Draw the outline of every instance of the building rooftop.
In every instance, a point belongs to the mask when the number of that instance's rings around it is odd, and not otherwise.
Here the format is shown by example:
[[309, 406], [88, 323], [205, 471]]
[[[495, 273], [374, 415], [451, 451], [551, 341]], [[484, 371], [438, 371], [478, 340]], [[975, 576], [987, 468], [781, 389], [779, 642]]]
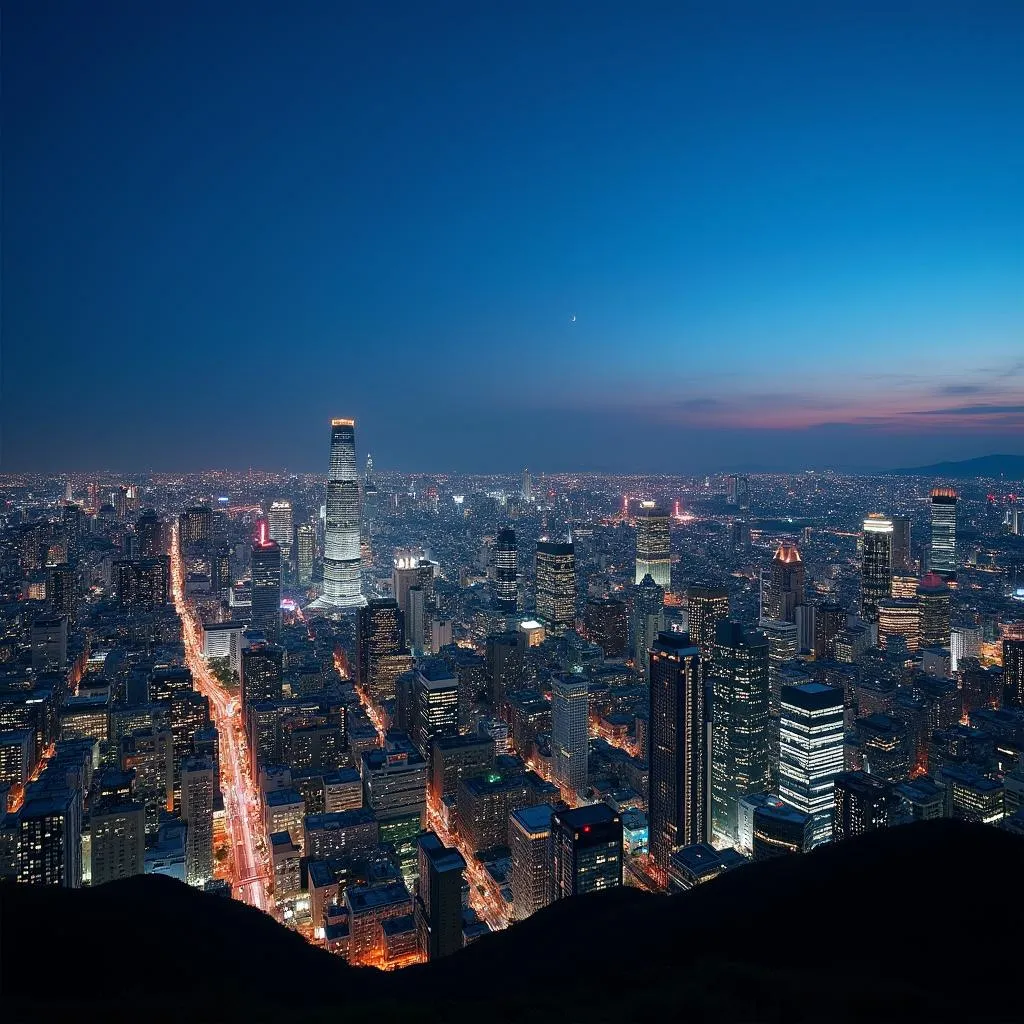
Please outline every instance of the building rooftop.
[[573, 829], [585, 829], [591, 826], [610, 824], [620, 820], [619, 816], [605, 804], [594, 804], [569, 810], [557, 812], [555, 816], [566, 826]]
[[293, 804], [303, 804], [304, 800], [301, 794], [297, 791], [290, 788], [285, 789], [273, 790], [266, 793], [265, 800], [268, 807], [278, 807], [287, 806]]
[[410, 900], [410, 895], [404, 883], [400, 881], [396, 881], [381, 886], [371, 887], [360, 886], [350, 887], [346, 890], [345, 898], [354, 913], [368, 912], [381, 907], [402, 903]]
[[369, 808], [363, 807], [341, 811], [306, 815], [304, 820], [306, 831], [330, 831], [370, 824], [377, 820], [375, 812]]
[[540, 804], [533, 806], [520, 808], [514, 811], [511, 816], [525, 832], [532, 836], [538, 837], [550, 833], [551, 819], [554, 809], [548, 804]]

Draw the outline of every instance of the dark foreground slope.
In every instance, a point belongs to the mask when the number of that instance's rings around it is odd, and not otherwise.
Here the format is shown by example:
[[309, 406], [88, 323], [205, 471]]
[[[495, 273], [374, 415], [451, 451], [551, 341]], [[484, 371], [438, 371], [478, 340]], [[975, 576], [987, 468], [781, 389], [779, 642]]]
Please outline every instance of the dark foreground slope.
[[626, 889], [559, 903], [509, 931], [482, 941], [449, 960], [389, 975], [354, 969], [307, 945], [254, 910], [159, 879], [143, 878], [82, 892], [12, 888], [3, 889], [3, 976], [6, 1019], [19, 1020], [50, 1012], [74, 1013], [77, 1019], [305, 1020], [606, 1021], [685, 1019], [693, 1021], [1014, 1020], [1024, 1011], [1019, 928], [1024, 920], [1024, 840], [992, 829], [938, 821], [889, 831], [799, 857], [746, 867], [681, 897], [654, 897]]

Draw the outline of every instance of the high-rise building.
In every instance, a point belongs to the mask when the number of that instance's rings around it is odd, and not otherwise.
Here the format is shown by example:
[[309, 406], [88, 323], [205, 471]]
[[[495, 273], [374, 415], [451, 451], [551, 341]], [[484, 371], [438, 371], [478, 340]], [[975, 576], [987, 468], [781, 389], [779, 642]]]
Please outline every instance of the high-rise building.
[[327, 485], [324, 566], [324, 593], [317, 603], [322, 606], [342, 608], [363, 606], [360, 536], [360, 499], [355, 444], [355, 419], [332, 419], [330, 466]]
[[749, 478], [745, 475], [731, 474], [727, 480], [727, 504], [735, 505], [742, 511], [750, 509], [750, 495]]
[[827, 842], [831, 837], [835, 778], [844, 768], [844, 690], [817, 683], [782, 687], [779, 762], [779, 797], [797, 810], [813, 816], [814, 843]]
[[622, 824], [620, 816], [605, 804], [595, 804], [574, 809], [557, 811], [551, 817], [552, 870], [553, 898], [559, 899], [622, 885]]
[[805, 568], [796, 545], [782, 543], [776, 552], [771, 563], [769, 578], [766, 582], [764, 601], [763, 617], [779, 621], [796, 622], [796, 608], [805, 603]]
[[518, 689], [523, 677], [524, 659], [526, 642], [523, 634], [514, 630], [487, 636], [485, 649], [486, 671], [492, 704], [497, 707], [508, 693]]
[[139, 546], [139, 556], [145, 558], [158, 557], [164, 554], [165, 548], [163, 533], [163, 524], [154, 509], [150, 508], [144, 510], [137, 521], [136, 528]]
[[842, 772], [835, 778], [835, 802], [833, 816], [833, 842], [851, 838], [868, 832], [887, 827], [892, 822], [898, 802], [889, 782], [863, 771]]
[[587, 780], [589, 745], [588, 728], [588, 685], [586, 675], [574, 675], [557, 676], [552, 683], [552, 779], [570, 801], [586, 788]]
[[705, 689], [706, 665], [688, 634], [660, 632], [650, 651], [650, 680], [649, 799], [648, 803], [650, 852], [655, 864], [665, 872], [674, 848], [705, 841], [705, 768], [706, 764]]
[[413, 740], [425, 759], [429, 757], [433, 741], [437, 737], [458, 735], [459, 682], [457, 678], [446, 662], [440, 658], [430, 658], [417, 669], [414, 687], [415, 716], [413, 734]]
[[633, 660], [636, 667], [643, 670], [645, 677], [649, 678], [649, 652], [659, 634], [665, 627], [664, 599], [665, 593], [649, 573], [634, 590], [632, 597], [632, 618]]
[[187, 823], [186, 844], [186, 881], [191, 885], [201, 887], [213, 876], [213, 799], [217, 788], [214, 767], [208, 758], [191, 758], [183, 763], [181, 771], [181, 817]]
[[891, 596], [892, 586], [892, 556], [893, 524], [891, 519], [879, 513], [872, 513], [863, 522], [862, 579], [862, 615], [868, 622], [876, 622], [878, 618], [878, 602]]
[[277, 543], [282, 553], [282, 559], [286, 561], [290, 560], [294, 529], [293, 510], [292, 502], [286, 500], [277, 500], [270, 504], [267, 515], [269, 538]]
[[21, 883], [79, 888], [82, 882], [82, 793], [74, 788], [40, 789], [37, 793], [31, 785], [18, 815], [18, 835], [16, 859], [17, 882]]
[[[687, 588], [688, 622], [688, 630], [691, 640], [704, 658], [710, 659], [714, 646], [717, 623], [729, 618], [729, 601], [728, 590], [724, 587], [713, 587], [693, 585]], [[704, 840], [693, 840], [697, 842]]]
[[400, 668], [404, 672], [409, 665], [408, 660], [403, 660], [402, 667], [395, 663], [394, 658], [407, 655], [403, 615], [395, 599], [373, 599], [358, 611], [357, 642], [357, 681], [373, 702], [379, 705], [395, 696], [394, 682], [397, 676], [393, 670]]
[[738, 622], [724, 621], [717, 624], [714, 658], [709, 670], [712, 688], [711, 810], [713, 831], [735, 845], [738, 839], [738, 803], [743, 797], [764, 791], [769, 785], [769, 643], [765, 634], [745, 630]]
[[624, 655], [628, 645], [628, 632], [629, 618], [626, 603], [616, 597], [588, 599], [584, 608], [583, 628], [587, 638], [600, 646], [607, 658], [616, 658]]
[[517, 559], [517, 546], [515, 532], [510, 528], [503, 528], [497, 535], [492, 556], [492, 568], [493, 572], [492, 587], [493, 602], [496, 610], [507, 615], [515, 614], [518, 604]]
[[183, 549], [194, 544], [210, 543], [212, 536], [212, 512], [209, 506], [194, 506], [185, 509], [179, 518], [179, 544]]
[[786, 804], [768, 802], [753, 809], [752, 859], [757, 862], [789, 854], [808, 852], [814, 845], [814, 817]]
[[951, 646], [951, 593], [943, 578], [934, 572], [930, 572], [919, 582], [917, 596], [919, 612], [919, 624], [920, 646], [946, 648]]
[[947, 579], [956, 578], [956, 543], [958, 494], [953, 488], [939, 487], [931, 491], [931, 545], [929, 559], [929, 571]]
[[1002, 644], [1003, 664], [1003, 685], [1004, 689], [1003, 700], [1006, 707], [1019, 708], [1024, 708], [1024, 640], [1005, 639]]
[[547, 541], [540, 541], [537, 546], [536, 559], [536, 608], [538, 616], [550, 635], [559, 636], [574, 627], [577, 590], [574, 547], [572, 543], [558, 543]]
[[533, 486], [530, 471], [525, 467], [522, 474], [521, 492], [521, 496], [526, 503], [532, 502], [534, 497]]
[[916, 653], [920, 646], [919, 606], [917, 600], [907, 600], [884, 598], [877, 602], [876, 609], [878, 620], [878, 634], [879, 646], [886, 651], [895, 652], [897, 639], [902, 643], [904, 655]]
[[816, 606], [814, 640], [814, 654], [816, 659], [835, 660], [835, 640], [846, 629], [848, 616], [845, 608], [838, 604], [832, 603], [825, 603]]
[[281, 699], [284, 676], [284, 648], [265, 642], [256, 642], [244, 647], [241, 652], [240, 687], [240, 701], [243, 711], [250, 705], [255, 703]]
[[667, 591], [671, 586], [671, 565], [669, 525], [670, 519], [668, 510], [658, 505], [653, 501], [641, 501], [639, 511], [636, 518], [636, 553], [634, 582], [638, 586], [649, 573], [656, 583]]
[[466, 867], [465, 861], [457, 849], [445, 847], [434, 832], [429, 831], [418, 838], [418, 875], [415, 914], [420, 948], [428, 961], [432, 961], [461, 949], [463, 944], [462, 896], [463, 873]]
[[895, 515], [891, 517], [893, 524], [892, 553], [892, 568], [894, 576], [914, 576], [914, 561], [912, 551], [912, 543], [911, 520], [909, 516], [903, 515]]
[[111, 797], [97, 802], [90, 810], [90, 830], [91, 885], [95, 886], [107, 882], [143, 874], [145, 869], [146, 810], [143, 804]]
[[511, 885], [513, 897], [512, 917], [517, 921], [522, 921], [550, 903], [552, 898], [551, 857], [551, 828], [553, 809], [548, 803], [516, 809], [509, 817], [509, 842], [511, 854]]
[[300, 586], [306, 586], [312, 582], [316, 548], [316, 529], [314, 523], [308, 522], [296, 525], [294, 545], [296, 567], [296, 578]]
[[252, 589], [251, 622], [254, 627], [262, 631], [269, 641], [276, 643], [280, 633], [281, 623], [281, 599], [282, 569], [281, 550], [277, 543], [268, 537], [266, 523], [261, 521], [258, 536], [253, 540], [251, 557]]

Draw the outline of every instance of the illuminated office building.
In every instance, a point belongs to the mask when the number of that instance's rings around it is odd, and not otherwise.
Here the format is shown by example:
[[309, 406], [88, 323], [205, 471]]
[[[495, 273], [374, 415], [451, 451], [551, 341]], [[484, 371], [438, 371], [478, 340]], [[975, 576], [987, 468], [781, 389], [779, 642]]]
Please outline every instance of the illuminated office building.
[[956, 543], [958, 494], [953, 488], [939, 488], [932, 489], [930, 502], [931, 512], [931, 546], [929, 558], [929, 570], [947, 580], [955, 578], [956, 572]]
[[362, 607], [367, 602], [363, 596], [360, 539], [360, 501], [355, 442], [355, 419], [332, 419], [330, 467], [327, 484], [323, 595], [316, 604], [322, 607], [345, 608]]
[[666, 871], [674, 848], [705, 841], [705, 772], [706, 766], [705, 687], [706, 668], [700, 653], [687, 634], [660, 632], [650, 650], [649, 771], [649, 839], [651, 856], [659, 869]]
[[862, 578], [862, 614], [864, 619], [870, 622], [876, 622], [878, 618], [878, 602], [891, 596], [893, 571], [892, 562], [893, 523], [890, 518], [874, 512], [863, 521]]
[[507, 615], [515, 614], [518, 605], [517, 548], [515, 532], [509, 528], [504, 528], [497, 535], [492, 557], [492, 567], [493, 571], [492, 590], [493, 600], [496, 610]]
[[395, 697], [395, 681], [397, 675], [411, 667], [411, 659], [408, 658], [405, 637], [404, 617], [395, 599], [374, 599], [359, 610], [357, 626], [356, 678], [360, 686], [373, 702], [379, 705], [385, 701]]
[[1007, 639], [1002, 642], [1004, 703], [1007, 707], [1016, 708], [1024, 708], [1024, 640], [1017, 640]]
[[252, 546], [252, 593], [251, 620], [253, 627], [262, 631], [270, 642], [276, 642], [280, 634], [281, 622], [281, 582], [282, 567], [281, 550], [277, 543], [268, 537], [266, 523], [261, 521], [259, 533]]
[[297, 582], [302, 586], [308, 585], [312, 582], [316, 548], [316, 530], [313, 523], [301, 523], [295, 529], [294, 549], [295, 553]]
[[633, 660], [636, 667], [643, 670], [645, 677], [649, 677], [649, 652], [658, 635], [665, 627], [664, 598], [665, 594], [664, 589], [656, 584], [653, 578], [648, 573], [634, 590], [632, 598], [632, 616]]
[[712, 689], [711, 810], [713, 831], [733, 845], [738, 841], [738, 803], [743, 797], [764, 791], [769, 784], [769, 643], [765, 634], [745, 630], [738, 622], [726, 621], [717, 624], [714, 658], [709, 671]]
[[540, 541], [537, 546], [536, 557], [536, 612], [549, 635], [560, 636], [575, 625], [575, 609], [577, 590], [574, 547], [572, 543], [558, 543], [547, 541]]
[[805, 604], [805, 568], [798, 550], [794, 544], [781, 544], [775, 554], [771, 564], [769, 576], [765, 587], [763, 617], [779, 621], [796, 622], [796, 608]]
[[277, 500], [270, 504], [267, 516], [269, 537], [278, 544], [282, 552], [282, 558], [286, 561], [290, 559], [294, 527], [292, 502], [285, 500]]
[[671, 587], [671, 567], [669, 521], [669, 512], [652, 501], [642, 501], [636, 520], [636, 535], [635, 584], [639, 585], [649, 573], [656, 583], [667, 591]]
[[813, 816], [814, 843], [827, 842], [831, 837], [835, 777], [844, 769], [844, 691], [818, 683], [782, 687], [779, 760], [779, 797], [797, 810]]
[[552, 760], [552, 779], [559, 787], [567, 802], [575, 800], [577, 794], [585, 791], [587, 782], [589, 744], [588, 731], [588, 685], [586, 675], [557, 676], [552, 682], [552, 729], [551, 738]]
[[835, 779], [835, 800], [833, 816], [833, 842], [851, 838], [886, 827], [892, 823], [898, 804], [891, 784], [884, 780], [864, 771], [841, 772]]
[[919, 582], [917, 599], [920, 619], [919, 630], [921, 647], [933, 647], [946, 648], [951, 646], [951, 593], [943, 578], [936, 573], [930, 572]]
[[883, 598], [877, 604], [879, 646], [884, 650], [891, 651], [896, 650], [895, 641], [899, 637], [905, 646], [905, 653], [916, 653], [920, 646], [919, 608], [917, 601]]
[[551, 828], [553, 809], [548, 803], [519, 808], [511, 813], [509, 821], [509, 841], [511, 856], [511, 886], [513, 897], [512, 918], [521, 922], [550, 903], [552, 898], [551, 869]]
[[551, 820], [552, 878], [554, 900], [584, 894], [622, 885], [622, 824], [620, 816], [605, 804], [595, 804], [568, 810], [556, 811]]
[[718, 622], [729, 619], [729, 603], [728, 590], [723, 587], [711, 587], [692, 585], [687, 590], [688, 622], [688, 631], [693, 644], [697, 646], [702, 656], [709, 659], [712, 655]]

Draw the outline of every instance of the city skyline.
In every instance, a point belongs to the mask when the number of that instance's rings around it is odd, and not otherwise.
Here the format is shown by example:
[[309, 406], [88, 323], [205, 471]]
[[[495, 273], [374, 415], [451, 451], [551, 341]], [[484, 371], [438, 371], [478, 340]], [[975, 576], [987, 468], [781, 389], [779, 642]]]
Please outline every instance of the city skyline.
[[[101, 3], [42, 20], [18, 3], [5, 10], [5, 313], [2, 464], [8, 471], [228, 467], [319, 469], [322, 424], [340, 410], [363, 424], [363, 449], [396, 470], [464, 471], [538, 469], [699, 473], [722, 469], [873, 471], [1020, 449], [1024, 413], [1024, 207], [1019, 188], [1024, 149], [1024, 73], [1019, 60], [1024, 12], [1012, 4], [946, 4], [867, 11], [854, 4], [695, 7], [628, 16], [610, 7], [522, 7], [515, 16], [449, 4], [432, 16], [254, 5], [249, 18], [182, 4], [173, 16]], [[269, 371], [277, 399], [274, 417], [240, 416], [234, 396], [264, 386]], [[81, 427], [81, 393], [111, 394], [111, 411]], [[410, 387], [428, 396], [390, 416], [396, 394]], [[153, 417], [153, 380], [168, 397]]]

